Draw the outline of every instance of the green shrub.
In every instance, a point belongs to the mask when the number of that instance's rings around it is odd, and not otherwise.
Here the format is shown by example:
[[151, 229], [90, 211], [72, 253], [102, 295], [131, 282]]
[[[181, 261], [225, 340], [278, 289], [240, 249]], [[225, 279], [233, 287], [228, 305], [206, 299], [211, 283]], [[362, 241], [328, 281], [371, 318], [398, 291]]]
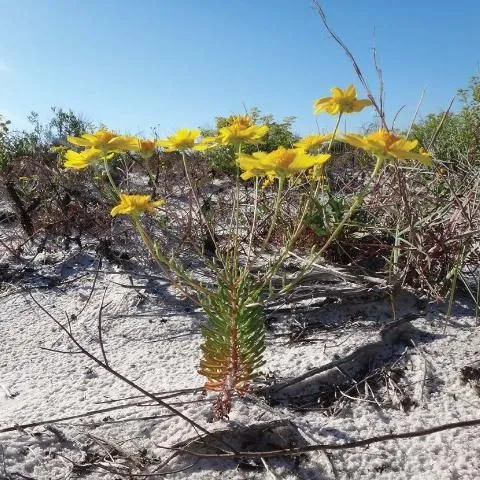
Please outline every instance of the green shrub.
[[433, 153], [435, 158], [446, 166], [455, 169], [459, 166], [459, 161], [463, 159], [468, 161], [480, 162], [480, 76], [474, 76], [466, 89], [459, 90], [458, 95], [462, 105], [460, 111], [456, 113], [451, 112], [447, 113], [429, 114], [419, 123], [412, 128], [411, 136], [419, 141], [424, 148], [428, 149]]

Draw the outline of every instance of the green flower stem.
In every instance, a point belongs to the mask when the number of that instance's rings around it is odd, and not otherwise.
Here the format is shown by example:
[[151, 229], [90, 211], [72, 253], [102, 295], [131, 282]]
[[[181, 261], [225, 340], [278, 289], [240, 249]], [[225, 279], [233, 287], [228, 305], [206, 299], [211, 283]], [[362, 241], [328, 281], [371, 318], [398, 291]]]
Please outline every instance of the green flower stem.
[[193, 183], [189, 171], [186, 160], [185, 152], [181, 151], [182, 160], [185, 173], [190, 190], [191, 191], [196, 205], [200, 216], [207, 229], [209, 235], [211, 239], [214, 244], [215, 249], [219, 254], [218, 250], [214, 235], [213, 230], [210, 224], [207, 220], [203, 212], [197, 195], [193, 186]]
[[322, 182], [318, 181], [314, 189], [311, 185], [310, 190], [310, 194], [307, 199], [303, 208], [297, 224], [293, 231], [293, 234], [287, 242], [277, 260], [272, 266], [269, 273], [265, 277], [265, 282], [263, 283], [264, 287], [278, 271], [281, 265], [288, 255], [290, 250], [304, 230], [305, 228], [304, 220], [309, 210], [311, 203], [312, 199], [317, 197], [321, 183]]
[[[338, 116], [336, 124], [330, 141], [328, 147], [327, 152], [331, 152], [332, 146], [337, 134], [339, 126], [342, 116], [342, 112], [340, 112]], [[316, 184], [315, 190], [313, 196], [315, 198], [317, 198], [319, 191], [321, 185], [322, 187], [323, 183], [321, 180], [318, 180]]]
[[[281, 265], [288, 255], [290, 249], [294, 244], [305, 228], [304, 221], [309, 209], [311, 202], [311, 198], [316, 198], [322, 184], [321, 180], [317, 181], [310, 198], [306, 201], [305, 206], [299, 220], [298, 225], [293, 234], [285, 246], [283, 252], [265, 277], [263, 284], [265, 286], [278, 271]], [[327, 151], [330, 152], [339, 127], [340, 122], [342, 117], [342, 113], [340, 113], [337, 120]], [[332, 235], [338, 236], [346, 222], [354, 212], [363, 199], [363, 196], [359, 204], [355, 206], [355, 199], [352, 212], [348, 212], [346, 217], [342, 221], [341, 228], [336, 230]], [[371, 177], [372, 179], [378, 172], [382, 163], [378, 159]], [[302, 268], [298, 282], [305, 272]], [[327, 241], [328, 244], [326, 248], [330, 245], [334, 238]], [[321, 255], [325, 249], [322, 249], [316, 258]], [[309, 262], [307, 269], [311, 264]], [[370, 183], [367, 185], [369, 187]]]
[[334, 129], [332, 137], [329, 143], [328, 150], [326, 151], [330, 152], [339, 127], [340, 122], [342, 117], [342, 112], [340, 112]]
[[172, 272], [186, 285], [193, 289], [197, 295], [199, 294], [208, 295], [211, 293], [205, 287], [198, 282], [194, 280], [189, 276], [180, 268], [174, 263], [169, 260], [151, 238], [149, 234], [144, 229], [139, 219], [139, 215], [130, 215], [132, 223], [136, 231], [146, 246], [153, 258], [172, 284], [177, 288], [188, 298], [198, 305], [201, 305], [200, 301], [195, 297], [193, 296], [174, 279], [170, 278]]
[[[236, 183], [235, 187], [234, 208], [232, 213], [234, 222], [235, 222], [234, 245], [232, 256], [231, 267], [231, 278], [236, 278], [237, 267], [239, 258], [239, 238], [240, 216], [240, 169], [237, 164], [236, 173]], [[241, 142], [238, 146], [238, 150], [237, 157], [241, 155], [242, 147]]]
[[253, 218], [251, 228], [247, 253], [247, 258], [245, 268], [245, 274], [247, 274], [249, 270], [250, 264], [254, 233], [256, 228], [257, 217], [258, 211], [258, 200], [259, 182], [259, 178], [255, 176], [254, 195], [254, 199]]
[[293, 231], [292, 235], [283, 248], [283, 252], [279, 256], [276, 261], [271, 266], [268, 273], [264, 277], [262, 284], [263, 288], [267, 285], [273, 277], [278, 271], [280, 267], [287, 257], [291, 248], [294, 244], [305, 228], [304, 220], [309, 210], [311, 199], [316, 196], [318, 187], [318, 183], [314, 190], [310, 184], [311, 191], [306, 201], [301, 214], [298, 222], [296, 226]]
[[[326, 250], [338, 237], [341, 233], [346, 223], [348, 222], [359, 207], [370, 190], [371, 185], [374, 179], [377, 175], [383, 163], [383, 158], [377, 157], [376, 165], [367, 183], [354, 199], [350, 208], [320, 250], [307, 261], [305, 265], [295, 279], [280, 290], [274, 297], [281, 296], [289, 292], [294, 286], [298, 284], [311, 266], [313, 264], [317, 261]], [[288, 254], [288, 250], [285, 248], [284, 259]], [[277, 272], [273, 272], [274, 275]]]
[[293, 234], [287, 242], [277, 260], [270, 268], [268, 272], [264, 277], [262, 283], [262, 288], [266, 288], [265, 287], [277, 273], [283, 263], [289, 254], [289, 251], [305, 228], [303, 221], [307, 213], [310, 200], [307, 200], [305, 207], [300, 218], [296, 229], [295, 229]]
[[117, 198], [120, 198], [120, 196], [118, 188], [112, 178], [108, 164], [107, 157], [105, 156], [104, 155], [103, 160], [104, 166], [107, 177], [112, 188]]
[[263, 248], [265, 248], [269, 241], [277, 220], [280, 208], [285, 179], [283, 176], [280, 176], [279, 179], [277, 194], [274, 207], [274, 211], [268, 232], [266, 237], [263, 243]]
[[480, 313], [480, 270], [478, 273], [477, 283], [477, 287], [475, 305], [475, 316], [476, 320], [475, 325], [477, 326], [479, 325]]
[[[204, 288], [201, 284], [195, 281], [179, 268], [167, 259], [155, 243], [143, 228], [140, 222], [138, 215], [130, 215], [130, 217], [135, 229], [148, 249], [150, 253], [170, 281], [187, 297], [197, 304], [201, 303], [191, 295], [173, 279], [171, 277], [171, 271], [187, 285], [197, 293], [207, 294], [208, 290]], [[120, 196], [119, 191], [111, 175], [106, 157], [103, 157], [104, 165], [108, 180], [118, 199]]]
[[316, 256], [315, 261], [321, 256], [324, 252], [339, 235], [343, 229], [345, 225], [350, 219], [362, 203], [366, 195], [369, 193], [371, 185], [374, 179], [377, 175], [380, 169], [383, 164], [383, 158], [378, 157], [373, 171], [367, 183], [355, 198], [350, 208], [336, 228], [327, 241], [322, 247]]
[[159, 156], [157, 152], [155, 152], [151, 157], [144, 159], [143, 165], [148, 176], [152, 187], [152, 197], [153, 197], [156, 191], [157, 183], [157, 179], [150, 167], [149, 164], [150, 159], [153, 158], [156, 162], [158, 166], [159, 162]]
[[375, 176], [376, 177], [384, 163], [384, 159], [381, 157], [377, 157], [375, 166], [370, 177], [370, 180], [373, 180]]

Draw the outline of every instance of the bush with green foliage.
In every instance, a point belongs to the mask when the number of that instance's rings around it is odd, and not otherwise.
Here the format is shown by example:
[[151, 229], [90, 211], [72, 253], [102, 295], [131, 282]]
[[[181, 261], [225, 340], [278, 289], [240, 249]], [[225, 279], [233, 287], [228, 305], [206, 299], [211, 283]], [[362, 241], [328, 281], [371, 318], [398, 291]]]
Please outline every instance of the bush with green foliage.
[[411, 136], [419, 141], [423, 147], [432, 151], [436, 159], [449, 168], [456, 169], [460, 160], [480, 162], [480, 76], [473, 76], [467, 88], [459, 90], [458, 95], [461, 102], [461, 108], [459, 112], [443, 112], [436, 114], [429, 114], [420, 122], [412, 127]]

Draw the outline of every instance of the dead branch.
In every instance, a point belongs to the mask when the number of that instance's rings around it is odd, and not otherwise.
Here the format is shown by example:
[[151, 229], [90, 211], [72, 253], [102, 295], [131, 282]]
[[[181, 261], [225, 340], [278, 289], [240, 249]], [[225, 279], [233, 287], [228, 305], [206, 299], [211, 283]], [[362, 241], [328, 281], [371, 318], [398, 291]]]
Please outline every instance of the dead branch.
[[316, 451], [333, 450], [340, 450], [357, 448], [367, 446], [371, 444], [393, 440], [419, 437], [457, 428], [466, 428], [480, 425], [480, 419], [470, 420], [445, 424], [430, 428], [409, 432], [403, 432], [395, 434], [389, 434], [370, 437], [365, 439], [348, 442], [341, 444], [316, 444], [303, 447], [297, 447], [286, 449], [263, 451], [242, 451], [235, 453], [209, 454], [180, 448], [177, 450], [183, 453], [202, 458], [212, 458], [261, 457], [292, 456]]
[[131, 407], [144, 407], [154, 406], [155, 404], [143, 402], [134, 402], [126, 404], [120, 405], [89, 411], [79, 414], [63, 417], [51, 419], [23, 424], [16, 424], [12, 426], [0, 429], [0, 433], [4, 433], [19, 430], [24, 430], [28, 428], [32, 428], [44, 425], [63, 422], [84, 417], [91, 416], [104, 413]]
[[[203, 387], [198, 387], [196, 388], [190, 388], [175, 390], [159, 392], [155, 392], [154, 395], [161, 397], [163, 399], [175, 397], [185, 394], [200, 393], [205, 391]], [[136, 395], [132, 396], [113, 399], [106, 400], [95, 402], [99, 404], [112, 403], [135, 399], [144, 397], [142, 395]]]
[[98, 333], [100, 346], [104, 362], [106, 366], [109, 366], [109, 364], [104, 346], [102, 331], [102, 316], [103, 310], [105, 307], [104, 302], [108, 287], [105, 287], [102, 298], [100, 306], [98, 312]]
[[80, 311], [77, 315], [79, 318], [89, 303], [91, 299], [94, 292], [95, 288], [102, 266], [103, 260], [101, 254], [98, 259], [98, 263], [96, 268], [94, 270], [94, 276], [91, 288], [90, 289], [88, 297]]
[[[382, 110], [382, 105], [378, 105], [376, 100], [372, 93], [370, 88], [355, 58], [349, 49], [343, 41], [332, 29], [327, 21], [327, 19], [323, 9], [317, 0], [313, 0], [313, 6], [319, 15], [326, 29], [335, 41], [344, 51], [350, 60], [354, 68], [356, 74], [365, 89], [367, 96], [371, 101], [373, 106], [377, 112], [382, 124], [382, 127], [388, 130], [384, 113]], [[382, 90], [383, 92], [383, 85]]]
[[441, 120], [438, 125], [430, 142], [428, 146], [428, 150], [432, 150], [431, 149], [435, 142], [449, 114], [456, 96], [453, 96], [446, 111], [443, 114]]

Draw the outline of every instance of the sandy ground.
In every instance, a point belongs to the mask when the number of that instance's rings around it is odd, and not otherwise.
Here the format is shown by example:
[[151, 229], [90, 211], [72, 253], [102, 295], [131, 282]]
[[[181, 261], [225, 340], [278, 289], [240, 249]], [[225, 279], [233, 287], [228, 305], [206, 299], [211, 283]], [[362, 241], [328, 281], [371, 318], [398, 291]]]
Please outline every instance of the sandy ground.
[[[416, 316], [403, 336], [351, 364], [333, 369], [325, 377], [316, 377], [268, 402], [256, 395], [236, 399], [229, 421], [210, 423], [211, 397], [200, 390], [204, 380], [197, 372], [203, 314], [179, 296], [161, 279], [126, 273], [105, 262], [94, 284], [96, 260], [89, 252], [39, 255], [33, 264], [34, 279], [1, 286], [0, 305], [0, 431], [13, 426], [49, 420], [47, 424], [0, 433], [0, 479], [129, 478], [159, 478], [163, 477], [121, 476], [121, 472], [171, 474], [167, 478], [217, 479], [475, 479], [480, 477], [480, 427], [456, 429], [417, 438], [389, 441], [349, 450], [313, 452], [296, 459], [274, 458], [251, 460], [201, 459], [178, 454], [162, 465], [172, 454], [170, 447], [197, 437], [194, 429], [81, 355], [44, 310], [64, 324], [68, 315], [74, 335], [90, 351], [101, 358], [97, 320], [102, 303], [103, 340], [109, 364], [138, 385], [160, 396], [210, 431], [229, 429], [233, 442], [243, 427], [274, 421], [291, 421], [292, 429], [283, 431], [290, 438], [273, 440], [269, 448], [320, 443], [340, 443], [382, 434], [419, 430], [444, 423], [480, 418], [480, 387], [475, 380], [466, 381], [461, 369], [480, 367], [480, 329], [475, 320], [473, 307], [465, 300], [458, 299], [448, 328], [444, 331], [444, 307], [401, 294], [396, 299], [396, 318], [412, 313]], [[381, 329], [394, 318], [389, 299], [348, 298], [292, 312], [270, 309], [269, 314], [265, 374], [278, 382], [343, 357], [379, 341]], [[68, 420], [60, 419], [99, 410], [105, 411]], [[256, 440], [251, 438], [241, 448], [252, 448]]]

